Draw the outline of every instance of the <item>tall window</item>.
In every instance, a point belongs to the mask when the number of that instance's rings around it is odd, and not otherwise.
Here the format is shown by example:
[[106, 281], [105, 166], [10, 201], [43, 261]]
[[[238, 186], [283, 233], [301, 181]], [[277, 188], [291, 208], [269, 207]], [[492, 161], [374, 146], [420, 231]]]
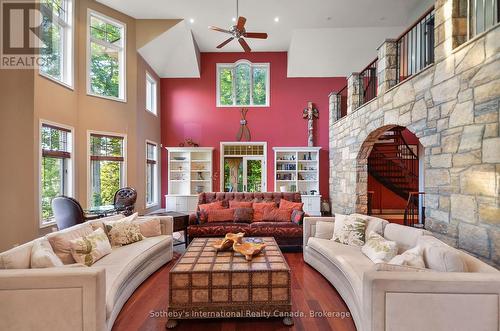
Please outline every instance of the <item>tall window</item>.
[[51, 205], [53, 199], [58, 196], [63, 195], [72, 196], [72, 174], [71, 170], [72, 150], [72, 134], [70, 130], [56, 126], [43, 123], [41, 127], [40, 137], [41, 153], [40, 177], [41, 195], [40, 199], [41, 209], [41, 224], [47, 223], [53, 221], [53, 213]]
[[157, 113], [157, 83], [155, 79], [148, 73], [146, 73], [146, 110], [154, 114], [155, 116]]
[[[498, 0], [469, 0], [468, 8], [469, 10], [469, 32], [471, 38], [487, 30], [499, 22], [499, 7]], [[460, 1], [460, 9], [463, 10], [462, 7], [467, 8], [465, 4], [462, 3], [465, 1]]]
[[125, 100], [125, 25], [112, 19], [90, 11], [88, 20], [89, 28], [88, 52], [89, 62], [88, 93], [94, 95], [121, 100]]
[[157, 183], [157, 145], [151, 142], [147, 142], [146, 145], [146, 208], [158, 204], [157, 194], [158, 190]]
[[243, 59], [233, 64], [217, 64], [217, 107], [246, 106], [269, 106], [269, 64], [265, 63], [252, 63]]
[[41, 50], [41, 58], [40, 73], [50, 78], [69, 86], [73, 84], [73, 27], [73, 5], [72, 0], [42, 0], [40, 6], [42, 14], [41, 31], [41, 39], [45, 46]]
[[117, 136], [97, 134], [91, 133], [90, 138], [90, 203], [92, 207], [104, 206], [113, 204], [114, 195], [117, 190], [125, 185], [125, 162], [124, 151], [125, 145], [123, 137]]

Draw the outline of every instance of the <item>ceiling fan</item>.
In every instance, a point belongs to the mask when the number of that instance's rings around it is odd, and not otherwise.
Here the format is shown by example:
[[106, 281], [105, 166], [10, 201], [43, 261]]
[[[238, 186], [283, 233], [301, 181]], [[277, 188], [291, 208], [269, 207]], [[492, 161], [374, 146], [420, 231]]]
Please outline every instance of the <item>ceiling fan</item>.
[[246, 18], [242, 16], [238, 16], [238, 0], [236, 2], [236, 10], [237, 24], [230, 27], [229, 30], [222, 29], [214, 26], [209, 26], [208, 28], [215, 31], [221, 32], [232, 35], [232, 36], [217, 46], [219, 49], [223, 47], [234, 39], [237, 39], [240, 44], [245, 51], [246, 52], [251, 52], [251, 49], [248, 44], [244, 38], [248, 38], [267, 39], [268, 36], [267, 33], [251, 32], [246, 32], [245, 28]]

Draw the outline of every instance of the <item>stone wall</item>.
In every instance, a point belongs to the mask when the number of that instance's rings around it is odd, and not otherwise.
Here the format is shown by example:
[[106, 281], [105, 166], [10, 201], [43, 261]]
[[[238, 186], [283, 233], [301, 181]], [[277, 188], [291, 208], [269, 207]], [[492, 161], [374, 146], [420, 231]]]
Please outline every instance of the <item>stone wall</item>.
[[[425, 150], [424, 167], [424, 177], [426, 217], [426, 227], [438, 237], [451, 245], [468, 251], [493, 265], [500, 266], [500, 142], [499, 129], [500, 85], [500, 28], [498, 24], [494, 29], [454, 49], [445, 42], [454, 43], [451, 36], [436, 39], [436, 50], [439, 54], [435, 63], [409, 79], [393, 87], [379, 89], [380, 96], [337, 121], [332, 111], [330, 125], [330, 197], [333, 211], [340, 213], [366, 212], [367, 192], [367, 158], [377, 137], [387, 130], [397, 125], [405, 126], [418, 137]], [[451, 1], [437, 1], [436, 6], [436, 35], [442, 34], [438, 29], [444, 29], [447, 21], [442, 7], [450, 5]], [[379, 60], [382, 52], [386, 52], [388, 47], [380, 47]], [[392, 84], [387, 76], [383, 76], [387, 84]]]

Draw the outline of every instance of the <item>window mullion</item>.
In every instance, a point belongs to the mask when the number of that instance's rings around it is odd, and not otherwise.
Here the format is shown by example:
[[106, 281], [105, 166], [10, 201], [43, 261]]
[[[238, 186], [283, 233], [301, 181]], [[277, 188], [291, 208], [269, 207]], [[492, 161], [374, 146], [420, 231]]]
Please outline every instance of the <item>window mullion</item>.
[[250, 101], [249, 99], [250, 106], [253, 106], [253, 66], [250, 66], [250, 71], [249, 76], [250, 74], [250, 80], [249, 78], [250, 83], [249, 85], [250, 91], [249, 96], [250, 94]]
[[232, 89], [233, 105], [235, 106], [237, 105], [236, 98], [236, 69], [234, 65], [231, 69], [232, 77]]

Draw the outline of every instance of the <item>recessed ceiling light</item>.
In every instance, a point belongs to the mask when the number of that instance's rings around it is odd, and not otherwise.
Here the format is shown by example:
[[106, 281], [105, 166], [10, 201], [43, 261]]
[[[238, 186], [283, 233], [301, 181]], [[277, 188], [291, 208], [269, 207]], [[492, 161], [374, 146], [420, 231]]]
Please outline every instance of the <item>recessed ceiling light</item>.
[[279, 17], [275, 17], [274, 20], [274, 22], [279, 22], [280, 18], [279, 20]]
[[189, 22], [192, 24], [196, 21], [192, 18], [188, 20], [190, 21]]
[[236, 18], [234, 16], [232, 19], [233, 22], [236, 22]]

